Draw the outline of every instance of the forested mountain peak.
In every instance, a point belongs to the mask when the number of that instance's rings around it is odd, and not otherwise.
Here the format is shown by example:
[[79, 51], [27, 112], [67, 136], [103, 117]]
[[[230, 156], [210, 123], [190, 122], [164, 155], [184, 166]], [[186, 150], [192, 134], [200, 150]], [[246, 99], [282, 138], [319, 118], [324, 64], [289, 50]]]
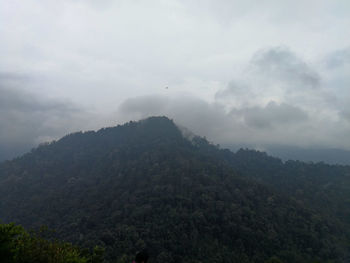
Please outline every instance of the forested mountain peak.
[[74, 143], [74, 141], [88, 143], [94, 143], [99, 141], [102, 143], [109, 143], [116, 144], [125, 142], [126, 143], [136, 143], [142, 141], [151, 140], [165, 138], [178, 138], [182, 135], [180, 131], [173, 121], [164, 116], [162, 117], [151, 117], [141, 120], [137, 122], [133, 121], [128, 122], [123, 125], [119, 125], [114, 127], [103, 128], [97, 131], [90, 131], [73, 133], [66, 136], [59, 140], [58, 142], [63, 143]]
[[[28, 227], [47, 226], [56, 230], [59, 237], [83, 246], [91, 247], [97, 244], [106, 248], [108, 261], [128, 262], [136, 251], [145, 247], [149, 248], [154, 262], [264, 262], [278, 258], [284, 262], [311, 262], [315, 260], [334, 260], [338, 262], [346, 262], [348, 242], [344, 225], [349, 221], [345, 202], [340, 202], [339, 198], [347, 198], [347, 168], [299, 163], [284, 163], [263, 153], [249, 150], [241, 150], [236, 153], [221, 149], [207, 142], [205, 138], [194, 136], [189, 140], [171, 119], [164, 117], [152, 117], [141, 121], [93, 131], [73, 133], [55, 142], [40, 146], [24, 156], [0, 165], [0, 219], [6, 222], [14, 221]], [[320, 197], [334, 213], [335, 217], [325, 216]], [[315, 196], [308, 194], [303, 184], [311, 188]], [[340, 187], [334, 177], [342, 183]]]

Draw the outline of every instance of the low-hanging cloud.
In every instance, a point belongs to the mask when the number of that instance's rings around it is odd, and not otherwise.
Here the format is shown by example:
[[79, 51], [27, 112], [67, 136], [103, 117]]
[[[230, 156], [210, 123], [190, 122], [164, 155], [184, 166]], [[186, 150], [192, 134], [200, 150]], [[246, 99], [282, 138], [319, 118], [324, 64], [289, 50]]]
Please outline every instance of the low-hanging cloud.
[[[136, 120], [155, 115], [165, 115], [173, 119], [177, 124], [188, 128], [196, 134], [206, 137], [213, 142], [226, 145], [230, 144], [253, 145], [278, 145], [313, 146], [334, 147], [335, 145], [339, 147], [344, 146], [344, 130], [339, 134], [330, 124], [329, 120], [320, 121], [316, 120], [310, 120], [308, 114], [297, 108], [286, 104], [279, 104], [272, 102], [263, 108], [243, 108], [239, 110], [235, 109], [230, 112], [226, 111], [224, 106], [218, 103], [209, 103], [203, 100], [193, 97], [177, 97], [169, 98], [162, 96], [146, 96], [128, 99], [119, 108], [117, 115], [125, 120], [131, 119]], [[159, 108], [153, 107], [158, 104]]]
[[307, 113], [300, 109], [296, 107], [286, 104], [287, 103], [278, 104], [275, 102], [271, 101], [264, 107], [255, 106], [255, 107], [239, 109], [232, 109], [230, 114], [235, 115], [242, 118], [247, 126], [254, 128], [270, 128], [273, 126], [290, 125], [297, 124], [301, 122], [306, 121], [308, 117]]
[[339, 109], [339, 100], [336, 93], [326, 89], [324, 81], [315, 66], [306, 62], [290, 50], [286, 48], [277, 47], [258, 51], [247, 66], [241, 78], [235, 79], [224, 89], [218, 91], [213, 101], [209, 102], [195, 97], [185, 96], [142, 96], [128, 99], [122, 103], [117, 114], [126, 119], [139, 119], [154, 115], [165, 115], [172, 118], [181, 125], [187, 127], [195, 133], [206, 137], [215, 142], [223, 144], [262, 145], [287, 145], [305, 147], [325, 147], [350, 149], [350, 141], [346, 139], [350, 131], [350, 125], [347, 112]]
[[[58, 138], [70, 132], [113, 125], [131, 120], [136, 120], [156, 115], [165, 115], [173, 119], [181, 126], [186, 127], [196, 134], [207, 137], [210, 141], [221, 144], [250, 145], [263, 149], [265, 145], [287, 145], [303, 147], [314, 147], [350, 149], [350, 142], [347, 137], [350, 132], [350, 114], [346, 106], [350, 101], [339, 90], [335, 89], [324, 79], [315, 65], [306, 62], [295, 53], [286, 48], [277, 47], [258, 51], [252, 58], [243, 71], [242, 76], [234, 78], [224, 89], [219, 89], [211, 100], [203, 99], [195, 95], [186, 95], [170, 92], [172, 87], [161, 95], [157, 94], [134, 97], [124, 100], [113, 115], [108, 118], [99, 114], [88, 113], [80, 107], [64, 100], [55, 100], [28, 92], [23, 89], [33, 81], [30, 76], [9, 72], [0, 72], [0, 160], [22, 153], [41, 142]], [[346, 63], [339, 68], [344, 70]]]
[[69, 102], [50, 99], [29, 93], [20, 88], [21, 85], [25, 86], [25, 82], [29, 80], [26, 76], [15, 74], [17, 73], [0, 73], [0, 160], [8, 159], [25, 152], [38, 145], [39, 143], [52, 140], [62, 136], [69, 132], [80, 130], [88, 123], [88, 118], [89, 114], [85, 111]]

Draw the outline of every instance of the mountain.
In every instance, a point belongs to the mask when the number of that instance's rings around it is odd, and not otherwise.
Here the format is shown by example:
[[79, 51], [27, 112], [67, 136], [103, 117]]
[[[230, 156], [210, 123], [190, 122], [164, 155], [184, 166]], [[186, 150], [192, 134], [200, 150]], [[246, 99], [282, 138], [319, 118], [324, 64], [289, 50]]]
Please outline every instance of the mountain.
[[[349, 167], [317, 165], [296, 162], [286, 163], [256, 151], [241, 150], [236, 153], [218, 148], [200, 137], [186, 138], [174, 122], [165, 117], [152, 117], [139, 122], [130, 122], [120, 126], [70, 134], [57, 141], [40, 146], [29, 153], [0, 165], [0, 219], [6, 222], [17, 222], [28, 228], [45, 225], [56, 230], [59, 237], [85, 247], [92, 247], [97, 244], [106, 248], [108, 262], [128, 262], [137, 250], [147, 247], [151, 255], [152, 262], [313, 262], [347, 262], [350, 238], [347, 231], [348, 215], [345, 208], [349, 192], [336, 192], [348, 189]], [[328, 215], [323, 200], [318, 200], [319, 195], [329, 201], [329, 209], [336, 214]], [[311, 187], [311, 193], [307, 193], [306, 187]], [[338, 179], [345, 184], [339, 186]]]
[[298, 147], [284, 146], [270, 146], [267, 150], [268, 153], [273, 156], [276, 156], [286, 161], [289, 160], [298, 160], [306, 162], [323, 162], [333, 164], [350, 165], [350, 151], [346, 150], [338, 149], [330, 149], [326, 148], [314, 149], [306, 149]]
[[17, 156], [22, 155], [30, 150], [34, 146], [28, 145], [22, 146], [22, 147], [14, 145], [11, 145], [11, 147], [7, 145], [1, 144], [0, 147], [0, 162], [7, 161], [5, 160], [10, 160], [16, 157]]
[[320, 162], [324, 162], [329, 164], [350, 165], [350, 151], [341, 149], [331, 148], [305, 148], [287, 145], [261, 145], [257, 147], [256, 145], [228, 144], [224, 146], [232, 151], [236, 151], [243, 147], [253, 149], [257, 148], [260, 149], [272, 156], [282, 159], [284, 161], [293, 160], [305, 162], [313, 162], [315, 163]]

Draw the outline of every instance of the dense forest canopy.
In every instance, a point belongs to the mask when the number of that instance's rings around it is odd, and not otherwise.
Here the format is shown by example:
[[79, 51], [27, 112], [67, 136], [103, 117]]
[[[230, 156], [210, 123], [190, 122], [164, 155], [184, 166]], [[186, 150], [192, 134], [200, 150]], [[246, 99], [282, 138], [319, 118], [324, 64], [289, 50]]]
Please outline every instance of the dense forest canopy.
[[130, 122], [120, 126], [93, 131], [70, 134], [55, 142], [42, 145], [25, 155], [0, 165], [0, 220], [19, 223], [28, 228], [36, 228], [44, 225], [56, 230], [57, 237], [83, 247], [93, 247], [97, 245], [106, 248], [106, 261], [111, 262], [129, 262], [136, 251], [148, 247], [153, 262], [349, 262], [350, 222], [350, 167], [292, 161], [284, 162], [260, 152], [242, 149], [235, 153], [211, 144], [203, 137], [186, 138], [174, 122], [165, 117], [152, 117], [139, 122]]
[[98, 247], [94, 248], [93, 252], [89, 252], [89, 250], [82, 250], [71, 244], [56, 240], [50, 240], [44, 236], [50, 233], [48, 230], [43, 228], [36, 232], [27, 232], [21, 226], [12, 224], [0, 224], [0, 258], [2, 263], [103, 263], [103, 249]]

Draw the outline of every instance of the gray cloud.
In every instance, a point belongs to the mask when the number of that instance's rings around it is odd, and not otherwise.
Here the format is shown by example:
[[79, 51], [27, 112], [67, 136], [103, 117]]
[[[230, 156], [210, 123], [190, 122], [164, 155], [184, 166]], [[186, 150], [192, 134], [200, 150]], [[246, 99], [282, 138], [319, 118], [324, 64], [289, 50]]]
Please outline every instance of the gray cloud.
[[283, 84], [286, 84], [287, 90], [292, 92], [296, 89], [312, 89], [319, 88], [320, 84], [320, 76], [312, 68], [289, 49], [282, 47], [266, 49], [259, 51], [253, 56], [250, 69], [253, 74], [262, 74], [269, 78], [273, 79], [274, 82], [279, 81]]
[[298, 108], [284, 103], [280, 104], [280, 105], [272, 101], [268, 103], [265, 107], [257, 107], [238, 109], [240, 110], [235, 109], [231, 110], [231, 114], [236, 115], [242, 117], [247, 125], [253, 128], [270, 128], [274, 125], [290, 125], [297, 124], [301, 122], [306, 121], [308, 117], [307, 113], [302, 110]]
[[321, 68], [323, 76], [327, 80], [325, 84], [325, 88], [336, 97], [336, 101], [328, 108], [332, 108], [339, 113], [338, 117], [342, 120], [349, 121], [349, 112], [350, 94], [349, 90], [350, 84], [350, 47], [346, 47], [348, 48], [341, 49], [331, 52], [321, 60], [322, 68]]
[[164, 115], [174, 119], [179, 125], [189, 128], [192, 132], [212, 139], [216, 139], [221, 136], [223, 131], [229, 132], [231, 125], [227, 118], [224, 108], [218, 104], [211, 104], [198, 98], [189, 96], [172, 97], [160, 96], [142, 96], [129, 99], [122, 103], [118, 111], [114, 116], [118, 116], [120, 121], [126, 121], [132, 119], [136, 120], [155, 115]]
[[[49, 99], [44, 97], [40, 97], [16, 87], [15, 82], [19, 85], [24, 85], [26, 78], [20, 75], [3, 73], [0, 76], [0, 160], [10, 158], [23, 153], [42, 142], [46, 141], [50, 141], [64, 135], [69, 132], [80, 130], [87, 126], [89, 122], [88, 118], [89, 114], [85, 111], [68, 102]], [[10, 77], [13, 86], [5, 86], [5, 84]]]
[[228, 86], [228, 87], [222, 90], [217, 91], [215, 95], [215, 99], [219, 99], [217, 100], [224, 99], [229, 99], [233, 97], [242, 97], [249, 93], [249, 86], [245, 83], [239, 83], [235, 81], [231, 81]]
[[[307, 55], [313, 59], [318, 59], [319, 55], [349, 43], [346, 32], [350, 19], [344, 8], [338, 7], [348, 5], [346, 1], [317, 1], [317, 9], [314, 2], [306, 3], [300, 0], [289, 2], [272, 0], [265, 4], [260, 1], [224, 1], [205, 0], [200, 4], [196, 1], [177, 0], [173, 1], [152, 0], [146, 3], [142, 1], [82, 0], [66, 0], [62, 1], [42, 0], [13, 0], [4, 2], [0, 15], [3, 19], [3, 25], [0, 29], [3, 41], [0, 42], [0, 70], [28, 70], [46, 75], [47, 80], [43, 89], [47, 94], [70, 97], [74, 101], [88, 106], [92, 105], [101, 109], [111, 107], [130, 96], [153, 94], [156, 88], [168, 85], [180, 92], [191, 92], [199, 95], [210, 93], [210, 86], [225, 87], [232, 77], [232, 70], [241, 67], [255, 50], [270, 45], [288, 45], [299, 54]], [[303, 84], [308, 83], [309, 87], [317, 84], [317, 76], [294, 71]], [[286, 60], [278, 61], [270, 53], [270, 63], [282, 63]], [[274, 51], [281, 57], [286, 53]], [[313, 16], [308, 15], [312, 7]], [[283, 77], [293, 75], [289, 73]]]
[[165, 115], [178, 120], [180, 124], [191, 129], [200, 135], [202, 130], [204, 136], [212, 133], [218, 129], [224, 129], [226, 120], [224, 108], [218, 104], [211, 104], [201, 99], [195, 97], [187, 96], [174, 97], [158, 96], [142, 96], [128, 99], [122, 103], [117, 113], [118, 116], [123, 118], [123, 122], [132, 119], [140, 119], [154, 115]]
[[[303, 147], [316, 146], [350, 149], [350, 142], [347, 138], [350, 131], [349, 112], [339, 104], [339, 96], [333, 89], [325, 90], [324, 82], [315, 66], [306, 62], [290, 50], [278, 47], [258, 51], [249, 62], [241, 77], [233, 79], [226, 88], [218, 91], [210, 102], [195, 95], [181, 95], [173, 92], [173, 86], [163, 91], [163, 95], [156, 94], [134, 97], [124, 100], [113, 115], [108, 118], [100, 114], [92, 114], [73, 104], [64, 100], [55, 100], [26, 91], [30, 87], [37, 87], [32, 83], [40, 83], [40, 77], [9, 72], [0, 72], [0, 142], [0, 159], [24, 152], [41, 142], [51, 140], [73, 131], [110, 126], [126, 121], [140, 119], [155, 115], [165, 115], [173, 119], [180, 125], [188, 128], [196, 134], [205, 136], [215, 143], [225, 144], [258, 145], [291, 145]], [[346, 96], [342, 96], [344, 105], [345, 101]], [[338, 98], [332, 100], [334, 95]]]
[[207, 137], [211, 140], [223, 144], [260, 145], [289, 145], [303, 147], [324, 147], [350, 149], [350, 142], [347, 138], [350, 128], [347, 111], [341, 108], [339, 96], [334, 90], [326, 88], [325, 81], [321, 76], [316, 65], [307, 63], [301, 58], [289, 49], [278, 47], [259, 51], [255, 54], [241, 76], [231, 81], [227, 88], [217, 91], [212, 102], [189, 96], [142, 96], [125, 100], [116, 114], [126, 119], [138, 119], [153, 115], [166, 115], [174, 119], [181, 125], [187, 127], [195, 133]]
[[[91, 117], [96, 128], [151, 115], [167, 115], [174, 118], [197, 133], [220, 143], [224, 142], [285, 143], [301, 145], [329, 145], [336, 147], [349, 148], [349, 125], [347, 109], [350, 102], [349, 51], [350, 40], [347, 33], [350, 26], [349, 0], [291, 1], [224, 1], [204, 0], [199, 6], [198, 1], [177, 0], [173, 1], [153, 0], [149, 1], [75, 0], [54, 1], [50, 0], [4, 1], [0, 13], [3, 23], [0, 29], [0, 85], [1, 147], [35, 144], [40, 141], [62, 135], [66, 132], [84, 129], [91, 114], [83, 111], [82, 107], [99, 113]], [[122, 102], [117, 113], [108, 119], [101, 115], [111, 113]], [[58, 99], [47, 98], [69, 98], [73, 103]], [[277, 45], [284, 47], [265, 48]]]
[[350, 48], [345, 48], [347, 49], [336, 50], [338, 51], [333, 52], [327, 56], [326, 60], [326, 64], [330, 69], [334, 69], [345, 66], [345, 65], [350, 64]]
[[159, 112], [163, 111], [167, 108], [169, 101], [169, 100], [164, 97], [158, 96], [147, 96], [143, 97], [129, 98], [120, 105], [120, 113], [124, 115], [124, 114], [128, 115], [129, 114], [139, 114], [140, 119], [141, 118], [150, 115], [155, 115], [159, 114]]
[[340, 117], [344, 118], [345, 119], [350, 123], [350, 110], [348, 110], [340, 112]]
[[203, 100], [192, 97], [183, 97], [146, 96], [129, 99], [122, 103], [119, 109], [113, 116], [118, 116], [119, 121], [136, 120], [155, 115], [165, 115], [173, 119], [180, 125], [188, 128], [196, 134], [203, 136], [214, 142], [226, 145], [230, 144], [245, 145], [290, 145], [306, 147], [320, 146], [329, 147], [350, 148], [349, 142], [344, 142], [347, 132], [350, 132], [350, 128], [342, 123], [338, 123], [334, 120], [326, 118], [322, 119], [313, 118], [306, 112], [294, 106], [282, 103], [282, 104], [271, 102], [264, 107], [241, 108], [227, 112], [224, 105], [217, 103], [209, 103]]
[[0, 82], [3, 83], [9, 81], [14, 81], [25, 80], [29, 79], [29, 77], [21, 74], [10, 72], [0, 72]]
[[313, 110], [317, 106], [321, 110], [327, 109], [334, 106], [337, 102], [337, 96], [331, 91], [324, 88], [324, 82], [315, 66], [307, 63], [296, 54], [287, 48], [283, 47], [273, 47], [275, 48], [264, 49], [259, 51], [254, 54], [250, 62], [244, 70], [242, 75], [238, 78], [233, 80], [227, 87], [217, 92], [215, 98], [219, 101], [223, 101], [235, 107], [248, 106], [252, 107], [257, 106], [264, 107], [270, 101], [275, 101], [278, 103], [285, 103], [307, 110]]

